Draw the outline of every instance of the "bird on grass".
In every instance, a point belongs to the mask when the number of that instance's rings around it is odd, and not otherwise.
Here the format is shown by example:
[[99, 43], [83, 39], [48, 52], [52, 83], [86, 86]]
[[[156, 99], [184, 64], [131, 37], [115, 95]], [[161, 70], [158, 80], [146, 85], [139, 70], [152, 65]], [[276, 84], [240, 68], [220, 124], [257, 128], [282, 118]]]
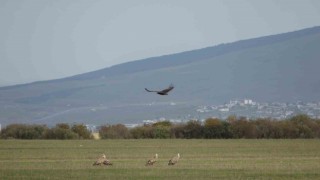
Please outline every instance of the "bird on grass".
[[153, 158], [149, 159], [146, 163], [146, 166], [151, 166], [155, 163], [157, 162], [158, 158], [158, 154], [155, 154]]
[[148, 92], [155, 92], [160, 95], [168, 95], [169, 92], [173, 89], [174, 89], [174, 87], [172, 83], [168, 88], [158, 91], [150, 90], [146, 88], [144, 89]]
[[170, 159], [168, 165], [174, 165], [178, 162], [180, 158], [180, 154], [178, 152], [178, 154]]
[[108, 165], [106, 166], [111, 165], [113, 164], [107, 159], [105, 154], [102, 154], [101, 157], [98, 158], [93, 164], [93, 166], [97, 165], [101, 166], [103, 164], [104, 165]]

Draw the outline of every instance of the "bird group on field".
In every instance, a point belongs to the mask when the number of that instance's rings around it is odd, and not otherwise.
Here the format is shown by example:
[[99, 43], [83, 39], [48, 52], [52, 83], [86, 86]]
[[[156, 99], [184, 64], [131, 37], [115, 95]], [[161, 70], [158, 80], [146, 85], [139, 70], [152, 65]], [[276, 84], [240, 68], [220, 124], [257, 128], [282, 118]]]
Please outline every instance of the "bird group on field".
[[[113, 164], [107, 159], [105, 154], [102, 154], [93, 164], [93, 166], [100, 165], [98, 166], [104, 165], [109, 166]], [[145, 165], [146, 166], [153, 166], [158, 160], [158, 154], [155, 154], [152, 158], [148, 159]], [[180, 154], [178, 153], [177, 155], [173, 157], [169, 160], [168, 165], [174, 165], [178, 162], [180, 158]]]

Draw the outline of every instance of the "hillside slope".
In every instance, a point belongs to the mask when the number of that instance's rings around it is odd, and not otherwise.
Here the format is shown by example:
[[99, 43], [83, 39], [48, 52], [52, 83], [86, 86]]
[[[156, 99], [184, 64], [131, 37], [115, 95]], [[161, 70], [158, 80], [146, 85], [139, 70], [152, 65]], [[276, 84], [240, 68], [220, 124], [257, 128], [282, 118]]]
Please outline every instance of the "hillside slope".
[[[181, 118], [192, 113], [192, 107], [198, 105], [223, 103], [235, 98], [250, 98], [260, 101], [278, 101], [282, 102], [305, 101], [320, 101], [320, 80], [319, 76], [320, 58], [320, 26], [299, 31], [247, 40], [191, 51], [130, 62], [88, 73], [61, 79], [0, 88], [0, 123], [5, 124], [16, 122], [35, 123], [80, 122], [97, 124], [118, 122], [125, 123], [132, 123], [146, 119], [152, 119], [162, 117]], [[159, 96], [155, 94], [145, 92], [143, 88], [160, 89], [165, 87], [172, 83], [177, 87], [169, 96]]]

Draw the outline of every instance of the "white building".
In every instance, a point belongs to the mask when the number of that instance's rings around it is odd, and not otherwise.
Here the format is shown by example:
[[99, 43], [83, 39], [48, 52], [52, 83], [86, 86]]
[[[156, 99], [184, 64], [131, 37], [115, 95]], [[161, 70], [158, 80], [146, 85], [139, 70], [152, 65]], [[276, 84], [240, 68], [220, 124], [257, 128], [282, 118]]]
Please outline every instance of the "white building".
[[219, 111], [224, 112], [229, 112], [229, 108], [223, 108], [219, 109]]
[[253, 105], [253, 101], [250, 99], [244, 99], [244, 104], [247, 105]]

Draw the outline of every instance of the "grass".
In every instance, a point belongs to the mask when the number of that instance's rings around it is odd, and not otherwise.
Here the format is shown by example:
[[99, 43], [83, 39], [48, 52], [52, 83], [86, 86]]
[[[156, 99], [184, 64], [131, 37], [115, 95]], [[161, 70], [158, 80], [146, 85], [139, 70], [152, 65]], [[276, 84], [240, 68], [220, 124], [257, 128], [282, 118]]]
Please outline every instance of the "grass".
[[[59, 140], [0, 140], [0, 179], [121, 179], [239, 179], [320, 179], [320, 141], [316, 139], [310, 140], [244, 140], [239, 140], [67, 140], [63, 141]], [[92, 164], [101, 153], [105, 153], [110, 160], [115, 164], [110, 167], [100, 166], [92, 166]], [[153, 156], [154, 152], [159, 154], [159, 161], [152, 167], [148, 167], [144, 166], [147, 159]], [[168, 160], [179, 152], [181, 155], [181, 160], [174, 166], [167, 166]]]

